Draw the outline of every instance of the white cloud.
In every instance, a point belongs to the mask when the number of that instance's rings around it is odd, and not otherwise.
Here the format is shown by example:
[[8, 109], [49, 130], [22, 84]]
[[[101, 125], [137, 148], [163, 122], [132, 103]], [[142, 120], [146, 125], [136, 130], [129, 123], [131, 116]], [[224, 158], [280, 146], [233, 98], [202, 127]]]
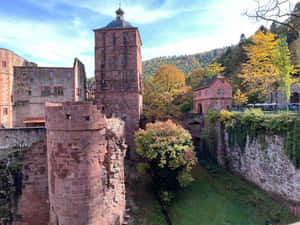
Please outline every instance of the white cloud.
[[94, 74], [94, 65], [93, 60], [90, 60], [84, 53], [88, 50], [93, 51], [94, 42], [93, 41], [93, 35], [83, 31], [81, 35], [72, 37], [67, 36], [63, 33], [58, 33], [57, 28], [53, 25], [44, 24], [30, 21], [16, 21], [0, 19], [0, 26], [5, 32], [1, 33], [0, 42], [4, 44], [4, 46], [12, 46], [16, 54], [23, 56], [30, 56], [34, 59], [39, 59], [35, 62], [42, 66], [60, 66], [69, 67], [73, 66], [73, 61], [76, 56], [85, 64], [87, 72], [90, 76]]
[[[152, 57], [177, 55], [194, 54], [211, 50], [216, 48], [220, 48], [237, 44], [239, 42], [240, 36], [243, 32], [248, 37], [258, 30], [261, 23], [258, 23], [241, 14], [248, 8], [253, 7], [253, 0], [245, 0], [241, 1], [237, 0], [225, 0], [221, 3], [215, 4], [211, 7], [215, 9], [206, 13], [198, 22], [199, 27], [199, 31], [196, 37], [179, 41], [162, 46], [154, 47], [145, 46], [143, 49], [143, 54], [144, 60], [154, 58]], [[205, 24], [218, 27], [208, 36], [205, 31], [201, 30], [200, 26]], [[198, 30], [196, 26], [194, 30]]]

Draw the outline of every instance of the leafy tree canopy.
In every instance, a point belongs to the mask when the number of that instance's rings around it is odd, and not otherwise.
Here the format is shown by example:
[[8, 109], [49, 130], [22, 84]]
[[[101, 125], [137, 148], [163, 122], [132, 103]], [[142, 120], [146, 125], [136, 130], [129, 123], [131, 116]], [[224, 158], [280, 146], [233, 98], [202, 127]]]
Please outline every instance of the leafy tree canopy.
[[143, 170], [142, 167], [151, 175], [154, 187], [159, 190], [162, 199], [168, 201], [169, 199], [164, 196], [166, 193], [175, 191], [182, 187], [185, 187], [190, 184], [193, 180], [191, 173], [192, 167], [196, 164], [197, 160], [195, 156], [192, 138], [189, 132], [182, 127], [169, 120], [165, 122], [160, 122], [150, 123], [146, 125], [146, 130], [141, 129], [134, 134], [136, 135], [137, 153], [146, 161], [139, 166], [139, 170]]

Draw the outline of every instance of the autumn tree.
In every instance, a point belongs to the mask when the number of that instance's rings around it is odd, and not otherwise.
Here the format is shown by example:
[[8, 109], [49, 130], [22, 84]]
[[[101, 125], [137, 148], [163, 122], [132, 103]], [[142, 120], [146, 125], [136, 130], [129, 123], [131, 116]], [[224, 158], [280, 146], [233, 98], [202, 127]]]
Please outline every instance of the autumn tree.
[[174, 119], [179, 119], [181, 116], [180, 104], [175, 104], [175, 100], [181, 99], [180, 97], [184, 96], [187, 91], [189, 91], [185, 84], [185, 77], [183, 72], [179, 70], [175, 67], [170, 65], [163, 65], [157, 72], [153, 78], [149, 79], [145, 85], [144, 102], [145, 100], [145, 114], [148, 120], [154, 121], [157, 120], [162, 120], [162, 121], [173, 118]]
[[277, 79], [277, 70], [274, 64], [274, 61], [278, 42], [279, 41], [275, 39], [275, 35], [267, 31], [265, 34], [261, 29], [253, 36], [252, 40], [253, 44], [245, 47], [248, 57], [249, 58], [247, 62], [242, 64], [242, 68], [239, 76], [242, 80], [242, 84], [246, 91], [246, 95], [253, 101], [262, 101], [268, 94], [274, 90], [274, 85]]
[[207, 76], [204, 69], [200, 68], [195, 70], [189, 74], [186, 80], [186, 84], [192, 86], [192, 88], [197, 88], [202, 80], [206, 78]]
[[237, 90], [234, 95], [233, 98], [233, 103], [239, 106], [245, 104], [247, 104], [248, 100], [248, 97], [244, 94], [242, 93], [240, 89], [237, 89]]
[[209, 76], [218, 74], [223, 72], [225, 69], [220, 63], [216, 62], [213, 63], [206, 66], [208, 67], [206, 67], [205, 72], [206, 76], [208, 76], [209, 78]]
[[196, 164], [197, 160], [195, 156], [192, 138], [189, 132], [182, 127], [169, 120], [165, 122], [148, 123], [145, 130], [140, 129], [135, 135], [136, 136], [137, 152], [144, 160], [144, 162], [138, 165], [138, 170], [140, 171], [149, 173], [152, 178], [154, 188], [158, 193], [161, 199], [166, 203], [170, 200], [170, 197], [173, 192], [190, 184], [193, 180], [191, 173], [192, 167]]

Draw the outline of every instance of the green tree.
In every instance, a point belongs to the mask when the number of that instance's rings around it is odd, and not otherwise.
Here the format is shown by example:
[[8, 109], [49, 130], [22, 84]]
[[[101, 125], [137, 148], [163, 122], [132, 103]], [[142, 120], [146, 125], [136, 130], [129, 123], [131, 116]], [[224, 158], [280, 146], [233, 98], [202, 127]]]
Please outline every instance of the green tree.
[[162, 200], [166, 201], [170, 200], [166, 196], [182, 187], [185, 187], [190, 184], [193, 180], [191, 173], [191, 169], [197, 162], [194, 151], [194, 147], [190, 133], [182, 127], [169, 120], [165, 122], [160, 122], [150, 123], [146, 125], [146, 130], [141, 129], [134, 134], [136, 135], [137, 152], [145, 161], [141, 166], [151, 175], [153, 184], [155, 189], [158, 190]]
[[277, 71], [277, 75], [278, 75], [277, 81], [279, 85], [279, 89], [280, 89], [287, 102], [290, 98], [291, 92], [291, 83], [292, 85], [291, 73], [293, 72], [294, 68], [291, 64], [289, 48], [287, 43], [286, 38], [283, 38], [279, 40], [275, 56], [274, 63]]

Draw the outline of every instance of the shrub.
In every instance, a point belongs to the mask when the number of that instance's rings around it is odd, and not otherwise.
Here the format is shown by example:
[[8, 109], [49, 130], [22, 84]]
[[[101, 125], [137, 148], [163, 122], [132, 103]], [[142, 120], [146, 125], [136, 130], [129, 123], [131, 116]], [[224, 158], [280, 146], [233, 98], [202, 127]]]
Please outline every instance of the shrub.
[[153, 184], [160, 193], [166, 193], [173, 192], [182, 187], [185, 187], [193, 181], [191, 174], [192, 167], [196, 164], [197, 160], [195, 156], [193, 143], [192, 142], [192, 138], [189, 132], [182, 127], [169, 120], [166, 122], [160, 122], [150, 123], [146, 125], [146, 130], [139, 129], [136, 134], [137, 153], [145, 160], [146, 164], [141, 164], [138, 166], [138, 170], [143, 171], [144, 169], [151, 175]]

